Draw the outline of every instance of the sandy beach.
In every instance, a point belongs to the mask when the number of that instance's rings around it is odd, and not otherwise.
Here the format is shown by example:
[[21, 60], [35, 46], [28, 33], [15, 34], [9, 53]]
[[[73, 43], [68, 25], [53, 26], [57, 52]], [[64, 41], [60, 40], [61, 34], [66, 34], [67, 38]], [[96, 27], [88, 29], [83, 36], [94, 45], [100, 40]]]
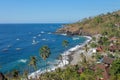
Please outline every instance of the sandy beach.
[[72, 57], [70, 61], [70, 65], [74, 65], [79, 64], [77, 63], [81, 61], [81, 57], [80, 54], [85, 51], [81, 49], [80, 50], [73, 52], [75, 53], [69, 56]]
[[69, 61], [70, 65], [74, 65], [79, 64], [77, 63], [81, 61], [81, 57], [80, 54], [85, 52], [85, 50], [83, 50], [83, 48], [86, 44], [90, 44], [89, 43], [92, 39], [92, 38], [88, 36], [84, 36], [88, 38], [88, 40], [82, 45], [77, 49], [74, 51], [72, 53], [69, 57], [70, 57], [69, 60], [70, 58], [70, 63]]

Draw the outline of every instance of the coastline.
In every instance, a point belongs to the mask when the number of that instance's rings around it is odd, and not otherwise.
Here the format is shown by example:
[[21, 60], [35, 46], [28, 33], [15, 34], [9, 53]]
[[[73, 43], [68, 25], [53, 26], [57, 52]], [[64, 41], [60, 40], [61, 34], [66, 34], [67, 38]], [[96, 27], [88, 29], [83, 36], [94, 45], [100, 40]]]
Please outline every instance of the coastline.
[[81, 61], [80, 56], [80, 54], [85, 52], [85, 50], [83, 50], [83, 48], [86, 44], [90, 44], [88, 43], [93, 39], [89, 36], [83, 36], [87, 38], [87, 41], [83, 44], [80, 46], [79, 47], [79, 48], [75, 50], [72, 54], [69, 55], [70, 65], [77, 65], [79, 61], [80, 62]]
[[60, 68], [64, 68], [66, 65], [71, 64], [69, 65], [74, 65], [78, 63], [79, 61], [79, 57], [81, 50], [82, 52], [82, 47], [83, 47], [91, 41], [93, 39], [89, 36], [82, 36], [88, 39], [82, 44], [79, 44], [74, 47], [73, 47], [69, 49], [60, 55], [62, 55], [62, 60], [57, 60], [57, 66], [51, 66], [49, 69], [41, 71], [40, 69], [34, 72], [29, 74], [28, 76], [29, 80], [31, 78], [36, 78], [40, 77], [38, 76], [47, 72], [55, 71], [55, 69]]

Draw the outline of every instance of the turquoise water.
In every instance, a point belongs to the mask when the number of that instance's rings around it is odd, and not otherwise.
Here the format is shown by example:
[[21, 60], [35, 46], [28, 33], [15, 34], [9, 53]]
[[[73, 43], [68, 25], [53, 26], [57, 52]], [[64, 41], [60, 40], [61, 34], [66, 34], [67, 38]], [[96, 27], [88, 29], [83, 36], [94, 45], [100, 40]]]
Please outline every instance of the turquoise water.
[[[50, 63], [55, 63], [56, 59], [58, 58], [60, 54], [64, 52], [65, 50], [62, 46], [62, 42], [63, 40], [67, 40], [69, 41], [69, 45], [68, 49], [75, 46], [75, 45], [84, 43], [86, 40], [86, 38], [85, 37], [73, 36], [67, 36], [58, 34], [54, 34], [54, 33], [58, 28], [62, 27], [63, 24], [0, 24], [0, 65], [3, 67], [0, 70], [1, 71], [5, 73], [11, 71], [15, 69], [22, 71], [25, 69], [29, 69], [28, 65], [30, 56], [35, 56], [40, 59], [39, 60], [37, 63], [38, 68], [43, 69], [45, 69], [45, 62], [39, 55], [39, 51], [40, 47], [44, 45], [48, 45], [51, 50], [51, 54], [49, 58], [46, 60]], [[52, 64], [48, 64], [47, 66], [54, 65]], [[31, 72], [33, 71], [31, 67]]]

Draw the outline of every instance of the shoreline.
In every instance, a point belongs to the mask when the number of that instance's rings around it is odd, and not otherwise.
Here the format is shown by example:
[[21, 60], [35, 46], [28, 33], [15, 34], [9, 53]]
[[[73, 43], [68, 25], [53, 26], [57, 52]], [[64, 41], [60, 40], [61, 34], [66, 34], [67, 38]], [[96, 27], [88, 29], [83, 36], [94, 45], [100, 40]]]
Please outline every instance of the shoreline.
[[75, 59], [79, 59], [75, 57], [78, 57], [78, 53], [82, 50], [82, 46], [83, 48], [86, 44], [90, 44], [88, 43], [93, 39], [89, 36], [82, 36], [88, 39], [82, 44], [79, 44], [74, 47], [73, 47], [69, 49], [60, 55], [62, 55], [62, 60], [57, 60], [57, 66], [51, 66], [49, 69], [41, 71], [39, 68], [37, 71], [36, 71], [29, 74], [28, 76], [29, 80], [31, 78], [36, 78], [40, 77], [38, 76], [47, 72], [51, 72], [56, 70], [55, 69], [59, 68], [63, 68], [67, 65], [69, 64], [72, 65], [76, 65], [74, 64], [78, 62], [79, 61]]
[[70, 65], [77, 65], [80, 60], [81, 62], [80, 55], [82, 52], [83, 54], [85, 50], [83, 50], [83, 47], [88, 44], [89, 44], [89, 42], [93, 39], [89, 36], [84, 36], [82, 37], [86, 37], [88, 40], [83, 44], [79, 46], [79, 48], [74, 51], [69, 55], [68, 54]]

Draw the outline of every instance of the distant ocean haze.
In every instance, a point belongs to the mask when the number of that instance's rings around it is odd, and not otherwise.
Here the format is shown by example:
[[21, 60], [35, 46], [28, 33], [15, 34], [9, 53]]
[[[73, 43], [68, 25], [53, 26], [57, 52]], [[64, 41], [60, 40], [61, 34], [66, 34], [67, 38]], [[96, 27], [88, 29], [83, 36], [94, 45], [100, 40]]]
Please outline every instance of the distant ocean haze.
[[[37, 63], [38, 69], [40, 69], [44, 70], [45, 68], [45, 64], [44, 60], [40, 57], [39, 50], [43, 45], [48, 45], [51, 51], [51, 55], [50, 56], [47, 60], [48, 63], [56, 63], [56, 61], [60, 54], [61, 54], [66, 50], [62, 45], [62, 41], [64, 40], [68, 40], [69, 42], [69, 46], [66, 48], [68, 49], [75, 46], [75, 45], [84, 43], [86, 40], [86, 38], [85, 37], [75, 36], [69, 36], [57, 34], [54, 34], [54, 33], [57, 29], [61, 28], [63, 24], [0, 24], [0, 66], [2, 66], [2, 68], [0, 70], [1, 71], [5, 73], [11, 71], [15, 69], [19, 69], [17, 70], [23, 71], [24, 69], [28, 69], [28, 65], [30, 57], [31, 56], [35, 56], [40, 59]], [[50, 67], [55, 64], [49, 64], [46, 66]], [[31, 72], [33, 71], [31, 68]]]

